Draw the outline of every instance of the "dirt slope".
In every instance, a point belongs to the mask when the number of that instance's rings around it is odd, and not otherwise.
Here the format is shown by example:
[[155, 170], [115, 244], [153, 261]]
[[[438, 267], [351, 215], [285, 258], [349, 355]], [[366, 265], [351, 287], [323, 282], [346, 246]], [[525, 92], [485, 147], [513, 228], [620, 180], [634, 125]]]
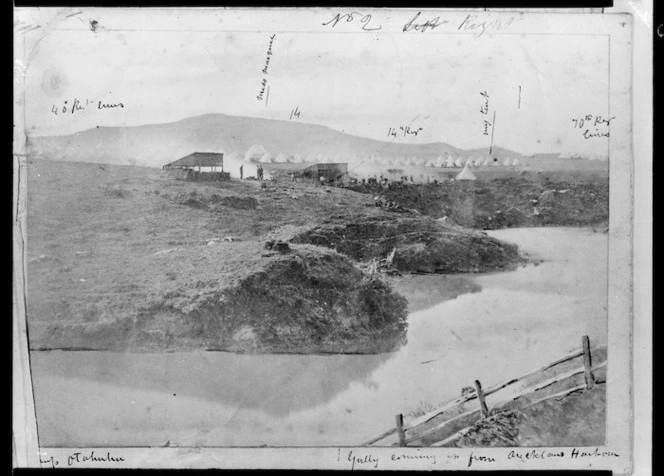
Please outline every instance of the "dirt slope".
[[355, 190], [384, 198], [403, 207], [415, 209], [421, 213], [436, 218], [447, 217], [452, 222], [462, 226], [478, 229], [495, 229], [515, 227], [568, 226], [590, 226], [608, 223], [609, 197], [608, 174], [581, 172], [574, 174], [549, 172], [541, 174], [533, 173], [498, 177], [488, 180], [466, 181], [447, 181], [437, 184], [394, 184], [387, 189], [376, 186], [355, 186]]
[[501, 412], [477, 423], [461, 438], [455, 441], [453, 446], [460, 447], [516, 446], [529, 447], [547, 446], [554, 447], [584, 447], [604, 444], [606, 431], [606, 383], [597, 383], [591, 390], [584, 390], [556, 399], [547, 400], [521, 410]]

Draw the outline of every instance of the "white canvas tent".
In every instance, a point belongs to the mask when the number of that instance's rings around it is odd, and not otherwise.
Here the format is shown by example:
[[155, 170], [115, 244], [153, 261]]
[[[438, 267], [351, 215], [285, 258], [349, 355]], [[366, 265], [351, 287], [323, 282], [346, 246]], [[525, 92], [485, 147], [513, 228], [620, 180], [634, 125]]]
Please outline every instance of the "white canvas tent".
[[282, 153], [280, 153], [274, 160], [275, 163], [286, 163], [287, 161], [286, 156]]
[[259, 144], [255, 144], [248, 149], [245, 155], [245, 161], [258, 161], [267, 154], [267, 150], [263, 146]]
[[463, 167], [464, 165], [464, 159], [461, 157], [459, 157], [455, 160], [454, 165], [457, 167]]
[[466, 165], [462, 171], [456, 176], [456, 180], [476, 180], [476, 177], [472, 172], [467, 164]]
[[448, 157], [448, 158], [445, 163], [445, 167], [449, 168], [454, 167], [454, 162], [452, 158], [453, 157]]
[[266, 153], [258, 160], [262, 163], [271, 163], [271, 156], [267, 153]]

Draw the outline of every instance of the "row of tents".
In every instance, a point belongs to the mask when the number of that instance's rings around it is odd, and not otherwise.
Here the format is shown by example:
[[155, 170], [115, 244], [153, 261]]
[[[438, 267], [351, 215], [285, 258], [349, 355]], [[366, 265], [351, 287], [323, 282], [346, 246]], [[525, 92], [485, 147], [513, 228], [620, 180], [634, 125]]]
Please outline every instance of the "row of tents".
[[457, 168], [464, 167], [467, 163], [469, 167], [490, 166], [515, 166], [520, 164], [518, 157], [508, 157], [500, 159], [479, 156], [475, 157], [471, 156], [453, 156], [448, 154], [446, 158], [440, 155], [437, 159], [423, 160], [415, 158], [397, 159], [387, 159], [372, 157], [365, 159], [365, 162], [376, 165], [401, 166], [420, 166], [444, 168]]
[[557, 158], [574, 159], [596, 161], [608, 161], [608, 154], [592, 153], [584, 153], [562, 152]]
[[454, 168], [458, 168], [466, 166], [470, 167], [491, 166], [517, 166], [521, 164], [518, 158], [506, 158], [501, 160], [496, 158], [492, 159], [486, 158], [468, 158], [458, 157], [455, 159], [449, 156], [447, 160], [443, 160], [440, 158], [435, 161], [430, 161], [425, 164], [426, 166], [435, 167]]
[[[515, 166], [520, 165], [520, 160], [516, 157], [501, 158], [497, 160], [478, 156], [456, 156], [447, 153], [435, 159], [424, 160], [415, 157], [407, 158], [387, 158], [374, 155], [368, 155], [360, 159], [361, 163], [389, 166], [422, 166], [444, 168], [461, 168], [467, 164], [471, 167], [490, 166]], [[338, 154], [333, 158], [323, 154], [310, 154], [306, 156], [299, 154], [288, 154], [280, 153], [272, 156], [260, 143], [249, 148], [242, 158], [235, 151], [227, 156], [230, 161], [237, 160], [254, 163], [297, 163], [354, 162], [356, 161]], [[582, 154], [565, 152], [560, 154], [559, 158], [590, 160], [600, 161], [607, 160], [606, 154]]]
[[[271, 155], [263, 146], [258, 144], [253, 146], [245, 153], [244, 160], [248, 162], [259, 163], [302, 163], [309, 162], [313, 163], [319, 161], [323, 158], [322, 156], [318, 157], [311, 154], [305, 158], [305, 157], [299, 154], [288, 155], [281, 153], [275, 156]], [[237, 154], [234, 152], [230, 154], [236, 159], [238, 158]]]
[[[365, 156], [360, 162], [369, 164], [403, 166], [422, 166], [444, 168], [461, 168], [467, 164], [472, 167], [487, 166], [491, 165], [516, 166], [520, 163], [518, 158], [491, 159], [484, 157], [475, 157], [453, 156], [446, 154], [446, 158], [440, 155], [437, 159], [424, 160], [415, 158], [395, 159], [382, 158], [375, 156]], [[347, 158], [336, 156], [332, 158], [319, 154], [310, 154], [306, 156], [299, 154], [288, 155], [281, 153], [275, 156], [270, 154], [263, 146], [257, 144], [251, 147], [244, 156], [245, 162], [260, 163], [293, 163], [354, 162]], [[238, 155], [234, 152], [228, 155], [230, 160], [239, 160]]]

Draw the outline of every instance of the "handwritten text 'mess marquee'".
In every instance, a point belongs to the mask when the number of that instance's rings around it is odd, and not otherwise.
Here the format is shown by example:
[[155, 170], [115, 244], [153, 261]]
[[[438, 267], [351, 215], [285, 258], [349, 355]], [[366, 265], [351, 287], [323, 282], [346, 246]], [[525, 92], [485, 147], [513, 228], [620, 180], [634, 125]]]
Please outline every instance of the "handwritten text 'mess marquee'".
[[[469, 14], [460, 20], [452, 20], [446, 19], [432, 13], [417, 12], [414, 16], [409, 16], [404, 23], [399, 25], [402, 32], [415, 32], [424, 33], [445, 26], [444, 30], [451, 31], [471, 32], [480, 36], [488, 32], [505, 30], [516, 21], [516, 17], [498, 18], [487, 15]], [[354, 11], [340, 12], [323, 22], [322, 25], [333, 29], [345, 25], [348, 29], [372, 32], [383, 31], [383, 25], [380, 19], [374, 17], [370, 14]]]

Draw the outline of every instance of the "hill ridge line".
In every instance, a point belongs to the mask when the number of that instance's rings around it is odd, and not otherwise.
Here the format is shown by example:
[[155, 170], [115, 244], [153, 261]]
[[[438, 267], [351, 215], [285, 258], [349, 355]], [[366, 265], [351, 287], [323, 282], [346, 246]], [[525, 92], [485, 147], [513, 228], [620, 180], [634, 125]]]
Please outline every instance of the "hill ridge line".
[[[174, 125], [207, 118], [224, 118], [279, 123], [284, 125], [288, 124], [288, 127], [297, 127], [301, 125], [308, 127], [320, 128], [330, 132], [353, 138], [374, 142], [382, 144], [427, 147], [450, 147], [461, 152], [472, 152], [477, 153], [484, 150], [488, 151], [489, 147], [483, 148], [477, 148], [465, 149], [454, 145], [448, 142], [438, 141], [422, 143], [412, 143], [397, 141], [387, 141], [341, 131], [329, 126], [321, 124], [302, 121], [295, 122], [269, 118], [239, 115], [232, 115], [221, 113], [207, 113], [194, 116], [191, 116], [174, 121], [159, 123], [151, 123], [127, 126], [99, 126], [95, 128], [85, 129], [68, 134], [44, 135], [33, 135], [29, 139], [40, 140], [58, 138], [66, 138], [96, 131], [100, 129], [111, 130], [169, 127]], [[497, 146], [496, 149], [523, 156], [525, 154], [502, 147]]]

